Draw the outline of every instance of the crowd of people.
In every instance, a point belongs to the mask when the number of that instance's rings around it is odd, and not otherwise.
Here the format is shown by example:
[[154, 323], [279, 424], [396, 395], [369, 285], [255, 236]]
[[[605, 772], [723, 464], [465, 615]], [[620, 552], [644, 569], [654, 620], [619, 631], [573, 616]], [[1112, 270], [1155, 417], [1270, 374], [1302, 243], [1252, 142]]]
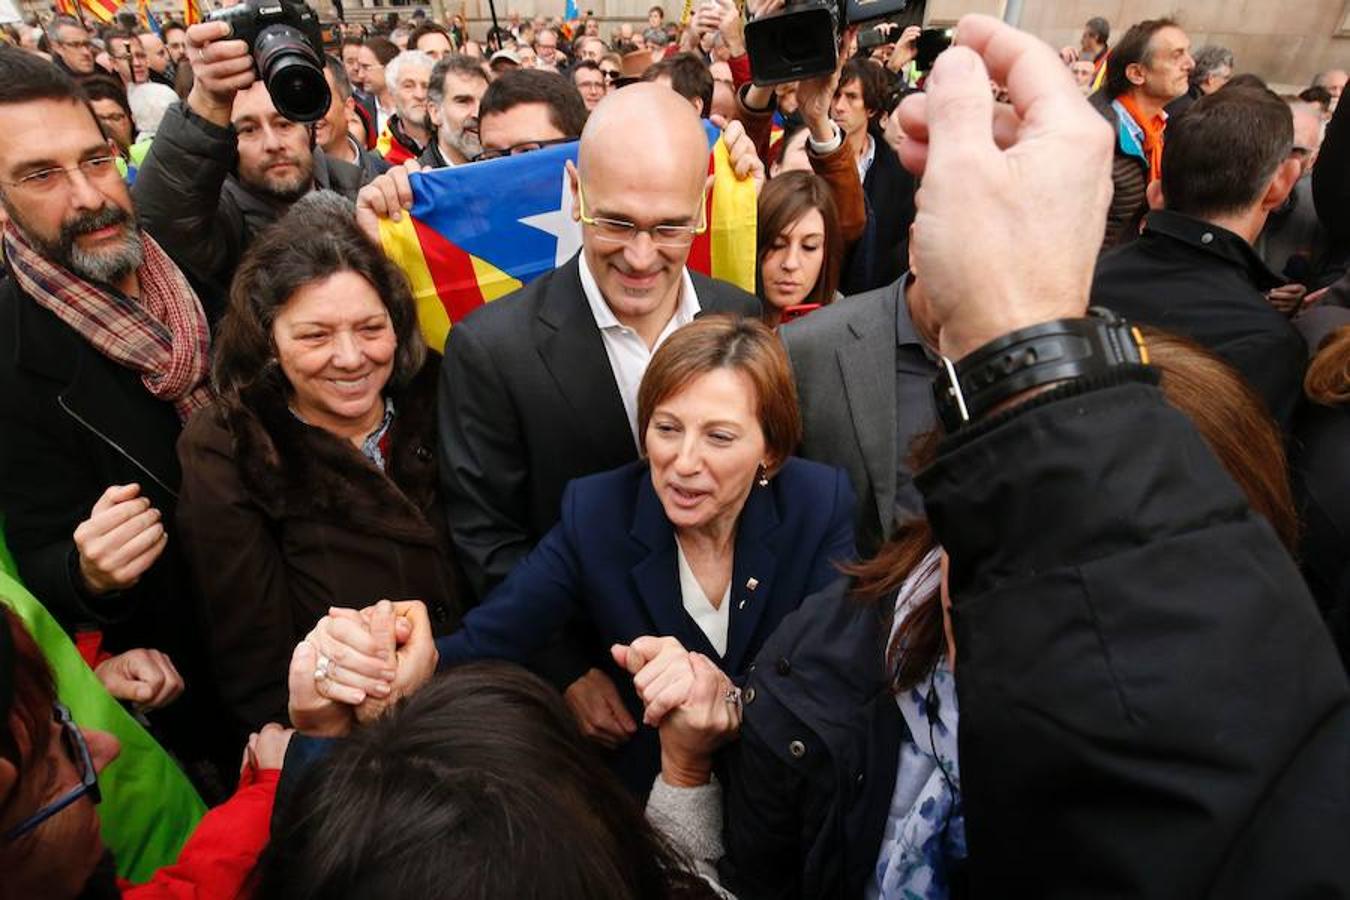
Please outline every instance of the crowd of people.
[[[1346, 71], [1324, 71], [1301, 94], [1278, 94], [1223, 47], [1194, 48], [1180, 21], [1086, 22], [1080, 46], [1059, 50], [991, 18], [966, 16], [951, 35], [890, 24], [842, 29], [835, 70], [784, 84], [756, 84], [746, 21], [781, 11], [783, 0], [707, 0], [678, 25], [653, 6], [645, 27], [512, 16], [476, 41], [464, 17], [342, 27], [322, 66], [331, 102], [317, 122], [296, 122], [279, 111], [248, 46], [223, 22], [93, 31], [73, 17], [8, 29], [0, 55], [0, 522], [17, 581], [0, 573], [0, 897], [607, 897], [1350, 896], [1350, 157]], [[408, 276], [381, 246], [381, 228], [412, 210], [419, 174], [574, 143], [563, 177], [582, 248], [554, 270], [454, 321], [444, 346], [427, 346]], [[690, 270], [691, 246], [709, 227], [709, 133], [758, 200], [753, 292]], [[169, 771], [147, 795], [112, 774]], [[179, 788], [192, 825], [167, 814]]]

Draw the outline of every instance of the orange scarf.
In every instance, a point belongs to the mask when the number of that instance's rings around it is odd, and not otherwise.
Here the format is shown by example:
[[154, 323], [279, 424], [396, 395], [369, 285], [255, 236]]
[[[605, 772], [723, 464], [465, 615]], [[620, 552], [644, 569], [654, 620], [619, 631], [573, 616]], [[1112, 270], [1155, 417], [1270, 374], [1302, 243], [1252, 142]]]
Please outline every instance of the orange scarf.
[[1119, 96], [1117, 100], [1128, 112], [1136, 124], [1142, 129], [1144, 136], [1143, 148], [1149, 162], [1150, 174], [1150, 181], [1160, 179], [1166, 117], [1161, 112], [1150, 119], [1146, 119], [1131, 96], [1127, 93]]

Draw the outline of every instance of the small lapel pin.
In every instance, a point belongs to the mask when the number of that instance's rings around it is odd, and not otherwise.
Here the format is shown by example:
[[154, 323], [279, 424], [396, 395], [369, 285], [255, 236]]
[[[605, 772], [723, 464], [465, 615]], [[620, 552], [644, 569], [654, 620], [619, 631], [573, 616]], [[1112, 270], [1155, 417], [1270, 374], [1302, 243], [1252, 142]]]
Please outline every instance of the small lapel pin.
[[748, 590], [753, 591], [757, 588], [759, 582], [756, 578], [752, 577], [748, 579], [746, 586]]

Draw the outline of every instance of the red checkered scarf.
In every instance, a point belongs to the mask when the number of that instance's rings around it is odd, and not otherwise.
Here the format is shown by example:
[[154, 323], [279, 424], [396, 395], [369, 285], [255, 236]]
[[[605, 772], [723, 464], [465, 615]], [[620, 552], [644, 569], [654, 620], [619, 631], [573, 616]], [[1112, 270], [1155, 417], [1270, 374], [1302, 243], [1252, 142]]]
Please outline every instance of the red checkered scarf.
[[136, 272], [141, 294], [140, 302], [75, 275], [36, 252], [11, 223], [4, 228], [4, 252], [17, 283], [36, 303], [52, 312], [108, 358], [139, 373], [146, 388], [156, 398], [173, 403], [181, 421], [212, 400], [209, 384], [209, 328], [201, 303], [178, 268], [151, 237], [142, 231], [143, 263]]

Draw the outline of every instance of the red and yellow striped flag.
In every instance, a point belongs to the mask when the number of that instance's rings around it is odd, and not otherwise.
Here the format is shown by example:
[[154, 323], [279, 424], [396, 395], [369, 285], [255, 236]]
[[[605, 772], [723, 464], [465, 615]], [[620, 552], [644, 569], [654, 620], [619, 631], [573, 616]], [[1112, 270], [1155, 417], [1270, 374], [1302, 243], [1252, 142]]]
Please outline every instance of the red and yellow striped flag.
[[110, 23], [115, 20], [116, 14], [121, 5], [119, 0], [80, 0], [82, 7], [99, 22]]
[[183, 25], [190, 26], [202, 22], [204, 18], [201, 7], [198, 0], [184, 0]]

